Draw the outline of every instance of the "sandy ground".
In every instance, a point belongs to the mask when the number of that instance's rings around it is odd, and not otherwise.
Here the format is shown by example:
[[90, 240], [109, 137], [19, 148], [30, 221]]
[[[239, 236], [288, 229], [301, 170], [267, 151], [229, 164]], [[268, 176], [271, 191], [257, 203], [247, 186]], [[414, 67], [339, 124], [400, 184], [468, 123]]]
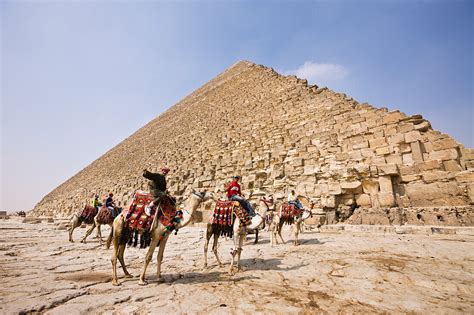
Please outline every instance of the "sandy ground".
[[[289, 243], [271, 248], [268, 233], [263, 233], [259, 245], [253, 245], [253, 235], [249, 237], [242, 254], [243, 271], [234, 276], [228, 276], [228, 266], [232, 244], [230, 240], [220, 239], [219, 251], [226, 267], [218, 267], [213, 254], [209, 252], [209, 269], [203, 270], [203, 246], [204, 228], [191, 227], [183, 229], [169, 239], [162, 268], [165, 281], [158, 284], [156, 276], [156, 254], [148, 269], [149, 286], [138, 286], [138, 278], [146, 251], [128, 247], [124, 257], [134, 278], [124, 279], [122, 269], [118, 270], [121, 286], [111, 286], [111, 251], [99, 246], [97, 240], [91, 238], [87, 245], [77, 242], [86, 229], [77, 229], [74, 236], [76, 243], [67, 242], [67, 231], [58, 229], [55, 223], [28, 224], [14, 219], [0, 221], [0, 313], [39, 312], [58, 314], [98, 313], [201, 313], [205, 314], [250, 313], [385, 313], [411, 312], [420, 313], [474, 313], [474, 237], [467, 235], [380, 235], [357, 233], [317, 233], [311, 231], [301, 235], [301, 245], [296, 247]], [[283, 234], [288, 240], [290, 233], [288, 226]], [[108, 235], [107, 228], [102, 235]]]

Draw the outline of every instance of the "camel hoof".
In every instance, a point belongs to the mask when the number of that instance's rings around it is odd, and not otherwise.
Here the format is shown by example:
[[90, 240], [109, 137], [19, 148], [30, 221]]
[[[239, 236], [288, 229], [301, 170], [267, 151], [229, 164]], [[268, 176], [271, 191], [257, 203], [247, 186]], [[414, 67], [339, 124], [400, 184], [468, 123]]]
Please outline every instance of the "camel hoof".
[[118, 281], [114, 280], [112, 281], [112, 285], [116, 286], [120, 286], [120, 283]]
[[142, 286], [148, 285], [148, 282], [144, 280], [140, 279], [139, 283], [138, 284]]
[[160, 276], [157, 278], [157, 282], [160, 283], [161, 283], [165, 282], [164, 278]]
[[133, 278], [133, 275], [131, 274], [125, 274], [125, 276], [123, 277], [128, 278]]

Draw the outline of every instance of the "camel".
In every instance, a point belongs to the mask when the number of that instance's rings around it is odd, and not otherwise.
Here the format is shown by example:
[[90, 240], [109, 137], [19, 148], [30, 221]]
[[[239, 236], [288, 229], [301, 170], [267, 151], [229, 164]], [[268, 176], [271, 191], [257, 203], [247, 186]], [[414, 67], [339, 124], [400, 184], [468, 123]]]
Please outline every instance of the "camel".
[[[118, 216], [122, 211], [123, 209], [118, 207], [114, 207], [115, 215], [117, 216], [113, 217], [109, 208], [102, 206], [95, 217], [91, 227], [86, 232], [85, 236], [82, 238], [81, 242], [86, 244], [86, 239], [93, 231], [96, 226], [97, 228], [97, 236], [99, 239], [99, 244], [102, 245], [103, 241], [101, 233], [101, 225], [109, 225], [111, 228], [106, 244], [110, 246], [111, 240], [113, 233], [113, 222], [114, 218]], [[109, 247], [106, 248], [109, 249]]]
[[[258, 229], [264, 221], [265, 212], [271, 211], [273, 204], [273, 196], [268, 198], [263, 197], [259, 200], [259, 204], [257, 209], [257, 213], [252, 219], [252, 224], [248, 226], [241, 225], [239, 217], [235, 216], [232, 229], [233, 240], [235, 248], [231, 250], [232, 259], [230, 267], [229, 274], [233, 275], [233, 269], [236, 256], [237, 254], [237, 270], [241, 270], [240, 263], [240, 257], [244, 240], [249, 229]], [[212, 215], [207, 225], [205, 242], [204, 247], [204, 268], [207, 268], [207, 254], [209, 242], [212, 235], [214, 237], [213, 242], [212, 250], [220, 267], [223, 265], [219, 258], [217, 249], [218, 245], [219, 233], [213, 233], [212, 226]]]
[[[71, 222], [71, 225], [69, 229], [69, 240], [70, 242], [74, 242], [72, 236], [74, 229], [75, 229], [80, 226], [84, 223], [88, 225], [90, 224], [94, 224], [94, 220], [89, 221], [85, 222], [81, 215], [84, 210], [82, 210], [73, 214], [69, 222]], [[89, 205], [86, 205], [85, 210], [87, 207], [88, 211], [94, 211], [93, 207]], [[94, 219], [95, 219], [95, 215], [96, 217], [98, 212], [94, 215]]]
[[[271, 232], [271, 246], [278, 245], [278, 235], [280, 238], [283, 245], [285, 242], [282, 237], [281, 232], [282, 232], [282, 228], [285, 222], [281, 218], [281, 212], [282, 204], [279, 208], [279, 213], [274, 213], [269, 228]], [[298, 236], [301, 230], [301, 226], [303, 222], [307, 219], [312, 216], [312, 209], [314, 205], [314, 201], [311, 201], [310, 209], [303, 208], [302, 213], [299, 217], [295, 218], [292, 224], [292, 229], [294, 233], [294, 239], [293, 244], [296, 246], [300, 244], [298, 238]]]
[[[156, 215], [151, 226], [151, 243], [145, 258], [143, 269], [139, 281], [139, 285], [147, 285], [145, 278], [147, 267], [151, 260], [156, 247], [159, 246], [157, 258], [157, 277], [159, 282], [162, 282], [161, 271], [161, 264], [165, 248], [169, 235], [165, 225], [161, 223], [158, 215]], [[116, 286], [119, 285], [116, 268], [118, 259], [124, 272], [126, 278], [134, 277], [127, 271], [124, 260], [124, 253], [126, 245], [120, 242], [125, 221], [126, 212], [124, 211], [113, 221], [113, 235], [112, 239], [114, 247], [111, 260], [112, 264], [112, 271], [113, 275], [112, 280], [112, 284]], [[183, 219], [174, 227], [178, 230], [188, 225], [193, 218], [194, 212], [202, 202], [213, 198], [212, 193], [206, 192], [197, 192], [193, 191], [190, 196], [186, 201], [186, 205], [183, 211]]]

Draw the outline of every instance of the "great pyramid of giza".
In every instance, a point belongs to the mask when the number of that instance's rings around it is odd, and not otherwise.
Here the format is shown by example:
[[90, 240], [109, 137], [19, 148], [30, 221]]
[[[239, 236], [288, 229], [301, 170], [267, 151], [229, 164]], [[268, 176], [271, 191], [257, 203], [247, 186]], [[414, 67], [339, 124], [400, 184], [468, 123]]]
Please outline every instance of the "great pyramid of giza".
[[318, 200], [318, 205], [327, 215], [326, 223], [345, 222], [357, 224], [414, 224], [473, 225], [474, 179], [474, 150], [465, 148], [449, 136], [432, 129], [431, 124], [420, 115], [409, 116], [401, 112], [359, 103], [347, 95], [316, 86], [294, 76], [282, 76], [272, 69], [241, 60], [173, 106], [48, 194], [35, 207], [31, 214], [65, 216], [81, 209], [96, 191], [103, 196], [111, 190], [121, 206], [127, 205], [136, 189], [146, 189], [146, 180], [140, 176], [145, 167], [155, 171], [165, 164], [172, 170], [168, 176], [169, 191], [179, 199], [193, 188], [220, 191], [233, 174], [242, 175], [243, 191], [255, 191], [254, 198], [260, 190], [272, 193], [281, 200], [292, 187], [300, 194]]

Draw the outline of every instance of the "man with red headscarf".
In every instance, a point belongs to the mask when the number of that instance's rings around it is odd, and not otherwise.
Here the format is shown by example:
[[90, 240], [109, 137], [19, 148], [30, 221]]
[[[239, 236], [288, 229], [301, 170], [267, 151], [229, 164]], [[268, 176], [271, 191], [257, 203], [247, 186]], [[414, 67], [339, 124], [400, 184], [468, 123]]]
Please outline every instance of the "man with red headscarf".
[[145, 208], [145, 212], [147, 215], [151, 215], [151, 209], [153, 205], [157, 205], [162, 196], [166, 195], [166, 179], [165, 177], [171, 169], [164, 167], [160, 169], [160, 173], [152, 173], [145, 169], [143, 171], [143, 177], [147, 178], [150, 181], [148, 182], [150, 191], [153, 195], [155, 199]]

